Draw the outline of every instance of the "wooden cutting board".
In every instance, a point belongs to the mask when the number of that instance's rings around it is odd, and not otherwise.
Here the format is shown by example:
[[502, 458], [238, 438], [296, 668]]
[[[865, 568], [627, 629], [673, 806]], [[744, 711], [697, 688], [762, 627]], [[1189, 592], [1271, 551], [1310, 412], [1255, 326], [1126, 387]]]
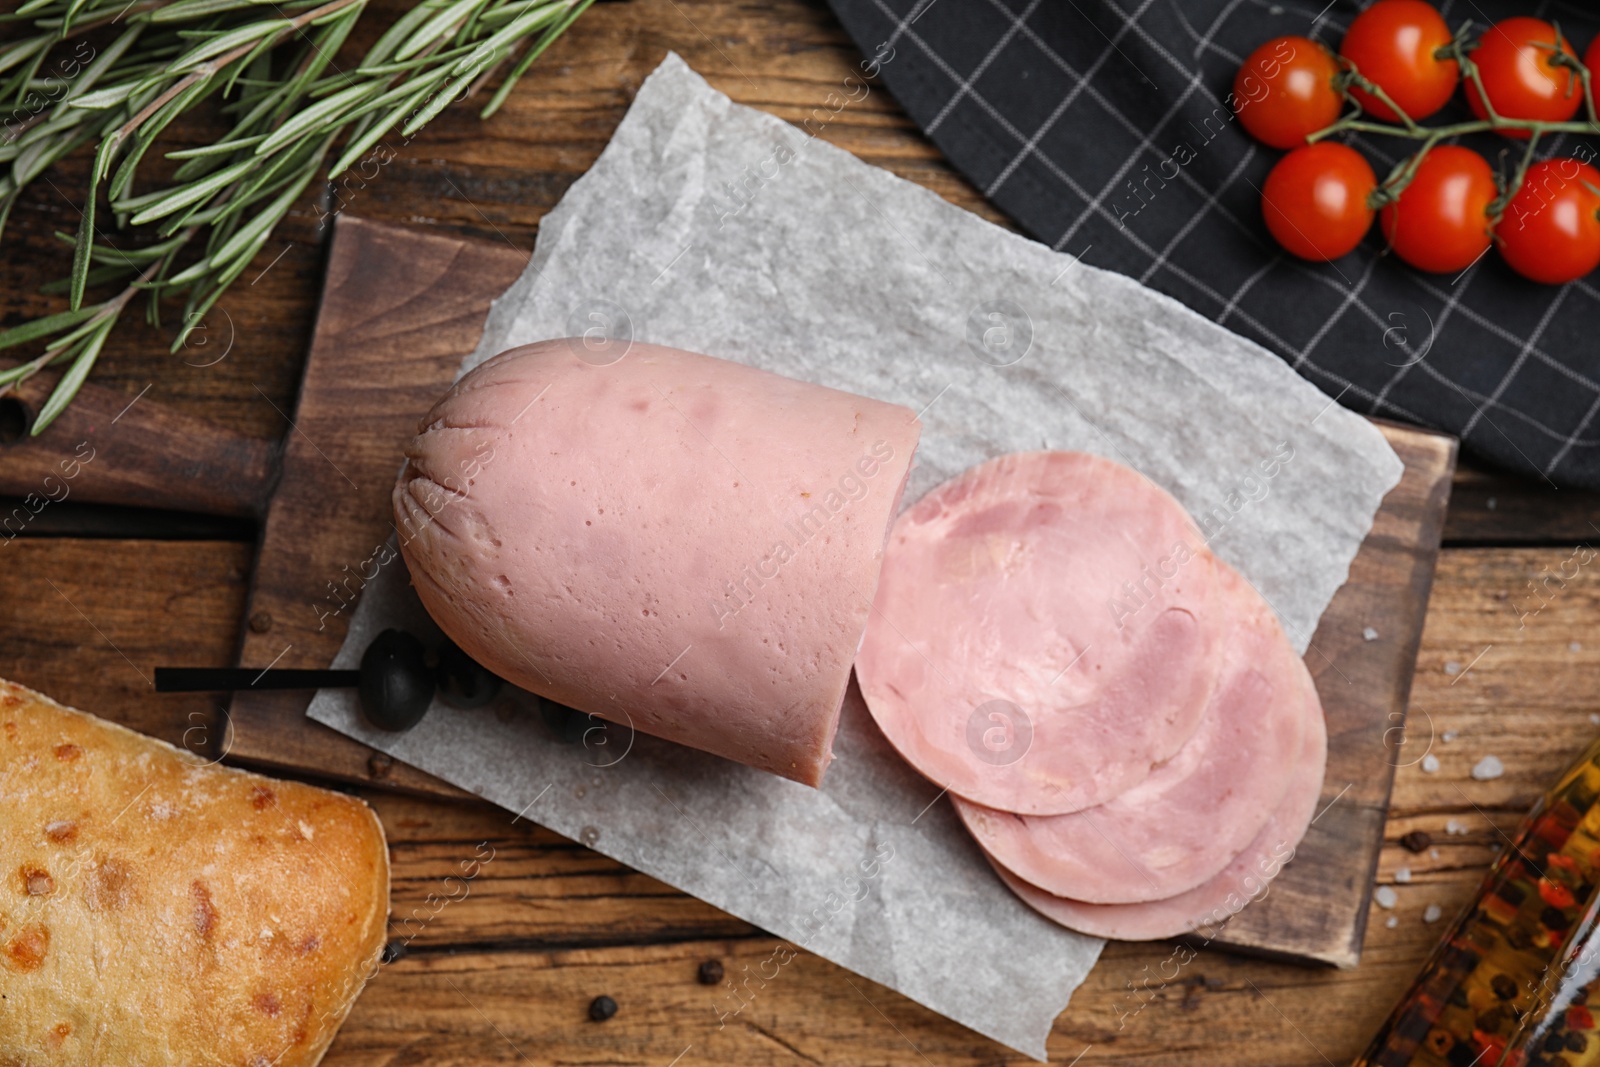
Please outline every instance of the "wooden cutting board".
[[[462, 357], [476, 345], [490, 303], [521, 273], [528, 256], [516, 249], [355, 218], [340, 215], [330, 249], [325, 288], [292, 429], [283, 449], [281, 480], [266, 515], [239, 662], [248, 666], [324, 667], [338, 650], [372, 556], [391, 534], [389, 496], [402, 451], [420, 417], [451, 382]], [[1420, 755], [1422, 741], [1406, 746], [1402, 727], [1455, 461], [1455, 439], [1380, 422], [1380, 427], [1405, 464], [1403, 480], [1387, 497], [1343, 587], [1325, 612], [1306, 658], [1328, 713], [1330, 749], [1322, 807], [1294, 861], [1263, 898], [1234, 917], [1214, 944], [1296, 960], [1353, 966], [1359, 958], [1394, 769]], [[309, 692], [237, 693], [223, 744], [231, 759], [427, 794], [465, 796], [461, 791], [304, 717]]]

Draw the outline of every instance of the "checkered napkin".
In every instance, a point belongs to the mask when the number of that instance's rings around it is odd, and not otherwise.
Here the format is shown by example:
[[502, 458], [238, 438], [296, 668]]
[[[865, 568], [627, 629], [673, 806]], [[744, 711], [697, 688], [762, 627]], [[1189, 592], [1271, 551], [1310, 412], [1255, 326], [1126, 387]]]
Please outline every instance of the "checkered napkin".
[[[1600, 487], [1600, 273], [1560, 288], [1535, 285], [1516, 276], [1492, 252], [1457, 277], [1421, 274], [1389, 255], [1376, 228], [1356, 251], [1333, 264], [1306, 264], [1276, 249], [1261, 220], [1259, 189], [1280, 153], [1251, 141], [1223, 102], [1242, 59], [1271, 36], [1302, 33], [1335, 47], [1360, 4], [1253, 0], [829, 0], [889, 90], [972, 183], [1040, 242], [1134, 277], [1277, 353], [1324, 391], [1357, 411], [1431, 426], [1459, 435], [1467, 447], [1511, 471], [1564, 486]], [[1511, 14], [1537, 14], [1557, 21], [1581, 52], [1600, 27], [1600, 10], [1584, 4], [1442, 0], [1441, 9], [1452, 27], [1470, 18], [1478, 29]], [[1365, 136], [1353, 140], [1381, 177], [1415, 142]], [[1512, 142], [1487, 134], [1467, 141], [1497, 164]], [[1540, 155], [1567, 155], [1579, 150], [1573, 137], [1542, 141]], [[1452, 120], [1459, 98], [1433, 122]], [[1521, 147], [1504, 157], [1508, 173]]]

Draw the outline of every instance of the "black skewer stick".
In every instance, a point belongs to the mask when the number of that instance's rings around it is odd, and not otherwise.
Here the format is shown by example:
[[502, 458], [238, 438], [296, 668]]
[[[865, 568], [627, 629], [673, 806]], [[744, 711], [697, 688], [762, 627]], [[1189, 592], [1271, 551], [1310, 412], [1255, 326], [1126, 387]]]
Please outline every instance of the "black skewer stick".
[[349, 687], [359, 686], [360, 674], [359, 670], [222, 668], [185, 667], [156, 667], [154, 673], [155, 689], [159, 692], [191, 692], [225, 690], [274, 690]]

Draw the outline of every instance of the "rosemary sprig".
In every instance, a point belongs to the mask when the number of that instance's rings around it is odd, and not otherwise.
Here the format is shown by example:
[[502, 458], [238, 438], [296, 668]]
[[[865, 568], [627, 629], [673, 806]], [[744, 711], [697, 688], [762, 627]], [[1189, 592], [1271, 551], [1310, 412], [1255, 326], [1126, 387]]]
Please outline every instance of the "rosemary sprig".
[[[75, 250], [70, 277], [46, 287], [67, 292], [70, 310], [0, 332], [0, 349], [44, 343], [38, 356], [0, 370], [0, 395], [48, 367], [66, 367], [31, 428], [37, 435], [67, 406], [92, 369], [127, 304], [140, 293], [148, 294], [147, 318], [156, 325], [165, 300], [183, 297], [183, 314], [171, 351], [178, 351], [319, 173], [332, 180], [379, 148], [390, 134], [407, 141], [450, 103], [483, 87], [519, 50], [523, 52], [480, 114], [485, 119], [498, 110], [523, 72], [594, 0], [420, 0], [383, 33], [357, 64], [342, 69], [334, 59], [368, 6], [366, 0], [27, 0], [0, 20], [0, 37], [19, 24], [23, 33], [0, 44], [0, 169], [0, 234], [23, 190], [59, 159], [87, 145], [96, 149], [76, 234], [57, 234]], [[141, 165], [167, 126], [214, 96], [232, 125], [224, 137], [206, 146], [165, 152], [178, 166], [167, 181], [140, 192]], [[103, 203], [124, 240], [111, 244], [102, 236]], [[89, 289], [120, 284], [120, 292], [98, 303], [84, 303]]]

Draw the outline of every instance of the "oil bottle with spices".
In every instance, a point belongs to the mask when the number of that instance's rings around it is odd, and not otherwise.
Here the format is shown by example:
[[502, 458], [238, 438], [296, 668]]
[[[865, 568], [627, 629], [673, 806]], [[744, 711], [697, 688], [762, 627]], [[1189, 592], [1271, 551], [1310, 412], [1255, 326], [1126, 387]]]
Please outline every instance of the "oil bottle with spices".
[[1600, 937], [1595, 937], [1600, 885], [1600, 740], [1595, 740], [1533, 808], [1494, 863], [1476, 895], [1429, 958], [1420, 974], [1353, 1067], [1600, 1067], [1600, 1034], [1595, 1027], [1600, 1011]]

